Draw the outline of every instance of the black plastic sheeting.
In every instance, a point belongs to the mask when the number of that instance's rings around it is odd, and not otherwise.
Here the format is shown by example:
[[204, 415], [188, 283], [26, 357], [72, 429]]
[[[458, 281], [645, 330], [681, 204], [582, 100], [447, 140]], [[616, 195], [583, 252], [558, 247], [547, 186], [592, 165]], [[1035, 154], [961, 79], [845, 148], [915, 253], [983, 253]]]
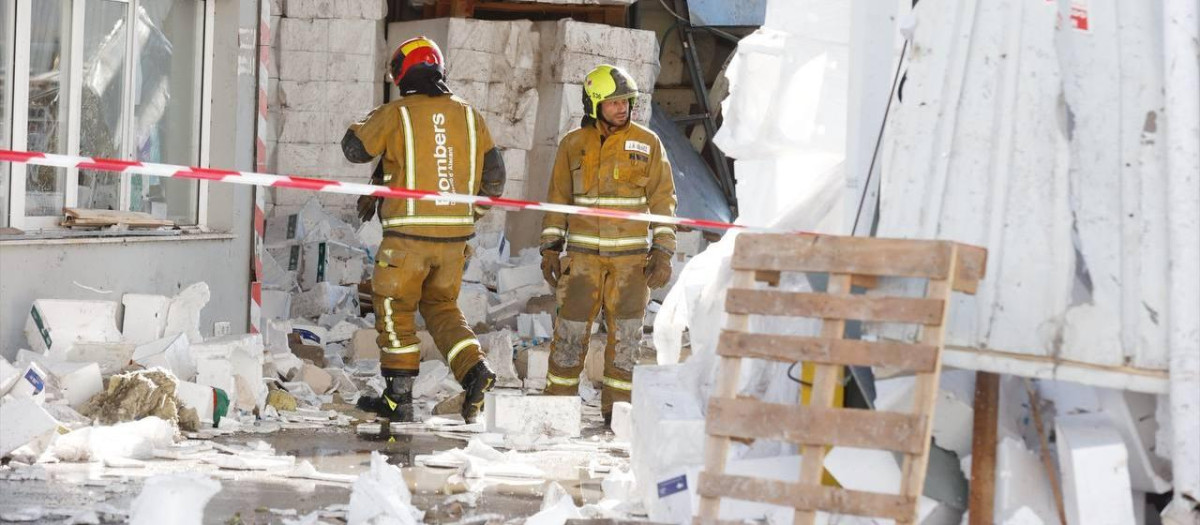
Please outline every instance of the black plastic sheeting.
[[676, 215], [682, 217], [727, 222], [731, 222], [731, 213], [727, 202], [710, 168], [695, 150], [678, 125], [657, 104], [653, 104], [650, 127], [659, 137], [667, 152], [668, 158], [671, 163], [678, 202]]

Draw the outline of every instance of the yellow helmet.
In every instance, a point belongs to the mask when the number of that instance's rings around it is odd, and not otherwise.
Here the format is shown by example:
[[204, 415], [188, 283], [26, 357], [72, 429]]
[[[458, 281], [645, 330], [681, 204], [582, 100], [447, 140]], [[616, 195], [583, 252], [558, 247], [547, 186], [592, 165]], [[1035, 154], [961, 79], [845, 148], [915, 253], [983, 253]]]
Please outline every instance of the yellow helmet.
[[629, 99], [631, 106], [635, 103], [638, 89], [635, 80], [627, 73], [619, 67], [606, 64], [601, 64], [592, 70], [585, 78], [583, 89], [583, 103], [585, 114], [592, 119], [598, 119], [598, 108], [601, 102], [614, 100]]

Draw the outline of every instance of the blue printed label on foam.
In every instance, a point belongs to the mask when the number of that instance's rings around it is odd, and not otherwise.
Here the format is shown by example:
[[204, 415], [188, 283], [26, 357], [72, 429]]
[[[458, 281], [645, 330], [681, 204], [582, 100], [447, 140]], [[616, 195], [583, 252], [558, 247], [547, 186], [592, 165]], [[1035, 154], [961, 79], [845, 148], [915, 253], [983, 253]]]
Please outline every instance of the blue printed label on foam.
[[34, 388], [34, 394], [41, 393], [44, 388], [44, 380], [35, 370], [31, 369], [25, 374], [25, 378]]
[[687, 490], [687, 479], [685, 474], [680, 476], [662, 481], [657, 484], [658, 496], [659, 498], [663, 498], [679, 492]]
[[294, 328], [292, 332], [300, 336], [302, 340], [310, 341], [314, 344], [319, 345], [321, 344], [321, 339], [314, 333], [308, 330], [298, 328]]

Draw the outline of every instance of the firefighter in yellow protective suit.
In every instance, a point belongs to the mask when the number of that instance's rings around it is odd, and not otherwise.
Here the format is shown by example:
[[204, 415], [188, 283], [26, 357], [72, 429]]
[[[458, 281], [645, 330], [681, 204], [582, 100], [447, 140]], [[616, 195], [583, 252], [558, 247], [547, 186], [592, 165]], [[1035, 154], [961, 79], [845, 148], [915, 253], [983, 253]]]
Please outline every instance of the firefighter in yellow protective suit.
[[[420, 353], [414, 315], [419, 310], [434, 341], [467, 394], [461, 415], [471, 423], [482, 409], [485, 394], [493, 385], [496, 377], [485, 360], [478, 341], [457, 305], [466, 258], [467, 242], [474, 234], [474, 222], [484, 210], [465, 204], [405, 199], [382, 199], [366, 196], [359, 199], [359, 215], [365, 221], [372, 219], [377, 207], [384, 230], [372, 281], [378, 343], [382, 350], [381, 368], [387, 387], [382, 397], [360, 399], [360, 407], [378, 412], [394, 421], [412, 421], [412, 386], [419, 370]], [[389, 64], [389, 72], [403, 97], [374, 109], [365, 119], [352, 125], [342, 141], [343, 152], [350, 162], [365, 163], [382, 154], [382, 179], [372, 182], [398, 188], [476, 195], [501, 196], [505, 181], [505, 167], [481, 115], [447, 88], [443, 58], [435, 42], [421, 36], [400, 44]]]
[[[545, 214], [540, 242], [543, 275], [556, 290], [558, 314], [554, 331], [546, 393], [553, 395], [576, 395], [593, 321], [602, 308], [608, 334], [602, 391], [602, 411], [606, 424], [611, 422], [612, 403], [631, 400], [633, 366], [642, 337], [644, 313], [650, 289], [664, 286], [669, 280], [676, 239], [673, 225], [553, 213]], [[585, 114], [581, 127], [566, 135], [559, 146], [549, 186], [547, 202], [674, 216], [677, 203], [670, 164], [657, 134], [629, 119], [638, 86], [628, 74], [614, 66], [600, 65], [587, 75], [583, 86]]]

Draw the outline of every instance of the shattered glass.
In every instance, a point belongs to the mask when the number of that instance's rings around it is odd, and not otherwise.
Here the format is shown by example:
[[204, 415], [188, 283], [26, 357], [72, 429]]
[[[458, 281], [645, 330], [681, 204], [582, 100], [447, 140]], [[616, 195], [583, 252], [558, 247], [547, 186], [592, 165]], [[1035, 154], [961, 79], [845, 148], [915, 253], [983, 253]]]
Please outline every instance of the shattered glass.
[[[134, 119], [135, 157], [140, 161], [186, 165], [199, 165], [199, 119], [202, 53], [203, 2], [196, 0], [143, 0], [139, 4], [135, 28], [136, 64], [134, 90]], [[144, 212], [182, 224], [195, 224], [197, 219], [198, 183], [194, 181], [133, 175], [131, 179], [130, 210]]]
[[[122, 104], [128, 29], [124, 4], [107, 1], [88, 5], [85, 38], [83, 125], [81, 132], [81, 154], [116, 158], [124, 150], [131, 149], [136, 159], [149, 162], [194, 165], [199, 161], [199, 98], [201, 45], [202, 3], [197, 0], [145, 0], [138, 5], [134, 27], [134, 65], [132, 90], [133, 120], [125, 124]], [[196, 224], [198, 182], [131, 175], [129, 205], [130, 211], [140, 211], [181, 224]], [[120, 178], [117, 174], [85, 171], [80, 173], [80, 207], [118, 209], [120, 202]], [[134, 140], [131, 148], [125, 148], [127, 126], [133, 126], [128, 137]]]
[[[68, 109], [64, 103], [67, 85], [61, 73], [68, 63], [70, 19], [69, 1], [64, 0], [49, 0], [34, 3], [32, 17], [40, 22], [31, 26], [29, 68], [28, 139], [27, 150], [60, 154], [67, 153], [65, 135]], [[59, 215], [65, 202], [66, 169], [43, 166], [26, 166], [26, 185], [25, 216], [35, 217]]]
[[[84, 156], [111, 158], [121, 158], [124, 141], [123, 126], [127, 27], [126, 18], [127, 4], [110, 0], [86, 3], [83, 33], [83, 66], [80, 138], [80, 154]], [[79, 170], [78, 208], [120, 210], [120, 174], [102, 171]]]

